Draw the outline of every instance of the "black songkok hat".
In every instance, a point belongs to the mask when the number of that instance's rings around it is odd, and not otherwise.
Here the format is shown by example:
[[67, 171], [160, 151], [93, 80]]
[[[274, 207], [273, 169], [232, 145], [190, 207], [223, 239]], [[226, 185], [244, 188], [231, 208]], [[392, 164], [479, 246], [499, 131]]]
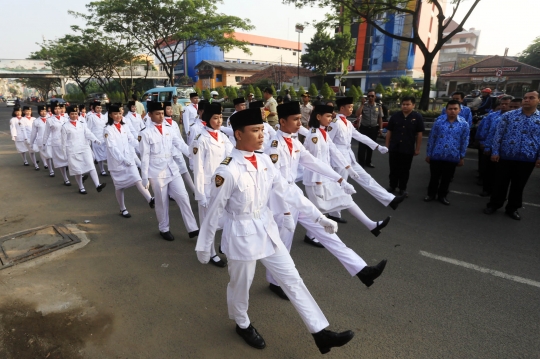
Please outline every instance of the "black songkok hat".
[[208, 122], [212, 117], [214, 115], [218, 114], [218, 115], [222, 113], [222, 111], [221, 104], [217, 103], [213, 103], [215, 104], [206, 104], [204, 107], [204, 111], [202, 116], [202, 120], [206, 122]]
[[43, 110], [46, 110], [46, 106], [44, 105], [38, 105], [37, 108], [38, 113]]
[[244, 97], [239, 97], [241, 98], [237, 98], [233, 100], [233, 103], [236, 107], [236, 105], [244, 103], [245, 101]]
[[264, 105], [263, 101], [253, 101], [255, 102], [250, 102], [249, 104], [249, 108], [259, 108], [259, 109], [264, 107]]
[[111, 104], [113, 105], [109, 105], [108, 112], [111, 113], [116, 112], [120, 112], [120, 106], [115, 105], [117, 104]]
[[110, 103], [106, 103], [105, 105], [107, 112], [108, 112], [111, 105]]
[[170, 102], [163, 102], [164, 109], [166, 107], [171, 107], [172, 105], [172, 103]]
[[202, 110], [204, 111], [206, 105], [210, 104], [211, 103], [206, 100], [201, 100], [200, 102], [199, 100], [198, 106], [198, 110]]
[[321, 105], [318, 105], [314, 106], [312, 113], [321, 114], [329, 113], [333, 113], [334, 109], [334, 107], [333, 106]]
[[84, 109], [85, 109], [85, 105], [84, 104], [80, 104], [78, 107], [80, 112], [81, 111]]
[[93, 107], [97, 106], [101, 106], [101, 102], [99, 101], [94, 101], [92, 104]]
[[69, 114], [73, 112], [77, 112], [78, 114], [79, 110], [78, 112], [78, 107], [76, 106], [68, 106], [66, 110], [66, 113]]
[[337, 100], [336, 99], [336, 104], [338, 108], [339, 108], [346, 105], [353, 104], [354, 100], [353, 97], [343, 97], [345, 98], [341, 98]]
[[114, 105], [119, 107], [120, 108], [124, 106], [123, 103], [119, 102], [121, 103], [114, 103]]
[[[287, 119], [288, 116], [301, 114], [300, 103], [296, 101], [292, 102], [290, 102], [282, 104], [277, 106], [278, 117], [280, 118]], [[251, 108], [251, 103], [250, 106]]]
[[164, 110], [164, 106], [163, 102], [159, 102], [149, 101], [148, 103], [147, 101], [147, 106], [148, 112], [158, 111], [162, 111]]
[[129, 101], [127, 106], [131, 109], [132, 106], [136, 106], [136, 105], [135, 101]]
[[23, 106], [22, 110], [24, 111], [26, 110], [30, 110], [32, 109], [28, 106]]
[[249, 107], [251, 108], [245, 110], [234, 113], [229, 119], [232, 128], [235, 130], [243, 126], [256, 125], [263, 124], [262, 114], [259, 108], [253, 108]]
[[51, 111], [55, 111], [53, 110], [57, 107], [59, 107], [59, 106], [58, 102], [54, 101], [53, 100], [50, 104]]
[[198, 97], [198, 93], [194, 92], [192, 93], [190, 93], [190, 98], [197, 97]]
[[62, 107], [66, 107], [66, 104], [64, 103], [58, 103], [57, 107], [64, 108]]

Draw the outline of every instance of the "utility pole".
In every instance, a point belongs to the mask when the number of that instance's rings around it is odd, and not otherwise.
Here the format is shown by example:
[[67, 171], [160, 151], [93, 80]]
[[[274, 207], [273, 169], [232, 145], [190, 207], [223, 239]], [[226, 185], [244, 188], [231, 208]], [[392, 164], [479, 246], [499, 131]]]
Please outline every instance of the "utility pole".
[[300, 34], [303, 33], [304, 27], [302, 24], [296, 24], [295, 29], [295, 30], [298, 34], [298, 50], [297, 55], [298, 59], [297, 70], [297, 78], [298, 88], [300, 85], [300, 57], [301, 53], [300, 42]]

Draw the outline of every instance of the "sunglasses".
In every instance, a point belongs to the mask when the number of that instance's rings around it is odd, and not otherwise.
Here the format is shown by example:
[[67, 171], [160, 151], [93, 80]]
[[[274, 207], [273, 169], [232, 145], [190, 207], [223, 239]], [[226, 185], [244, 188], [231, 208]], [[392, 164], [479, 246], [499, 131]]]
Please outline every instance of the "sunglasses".
[[373, 95], [369, 95], [366, 97], [372, 98], [376, 96]]

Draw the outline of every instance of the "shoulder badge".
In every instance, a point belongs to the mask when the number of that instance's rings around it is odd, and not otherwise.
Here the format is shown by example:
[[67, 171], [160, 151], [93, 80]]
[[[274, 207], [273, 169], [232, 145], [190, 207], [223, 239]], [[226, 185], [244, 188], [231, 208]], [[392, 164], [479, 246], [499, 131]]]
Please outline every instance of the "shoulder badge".
[[330, 132], [332, 129], [331, 125], [330, 127], [329, 125], [326, 130], [328, 132]]
[[104, 136], [106, 139], [108, 137], [108, 133], [105, 133]]
[[190, 123], [190, 127], [194, 125], [196, 123], [192, 123], [191, 125]]
[[198, 152], [198, 148], [197, 147], [193, 147], [193, 153], [195, 156]]
[[337, 122], [337, 117], [333, 119], [332, 122], [335, 123]]
[[318, 140], [318, 137], [312, 137], [312, 142], [315, 144], [317, 144]]
[[311, 131], [311, 133], [316, 133], [316, 128], [312, 128]]
[[277, 162], [279, 157], [278, 154], [270, 154], [270, 157], [273, 163], [276, 163]]
[[145, 127], [140, 130], [143, 131], [147, 128]]
[[277, 140], [273, 140], [271, 144], [271, 147], [277, 148], [278, 144], [278, 141]]
[[142, 137], [140, 136], [138, 136], [138, 141], [140, 142]]
[[223, 165], [229, 165], [230, 161], [231, 161], [232, 157], [227, 157], [220, 163]]
[[201, 135], [202, 134], [198, 134], [195, 138], [195, 140], [198, 140]]
[[220, 187], [224, 182], [224, 178], [222, 176], [218, 175], [215, 176], [215, 181], [216, 187]]

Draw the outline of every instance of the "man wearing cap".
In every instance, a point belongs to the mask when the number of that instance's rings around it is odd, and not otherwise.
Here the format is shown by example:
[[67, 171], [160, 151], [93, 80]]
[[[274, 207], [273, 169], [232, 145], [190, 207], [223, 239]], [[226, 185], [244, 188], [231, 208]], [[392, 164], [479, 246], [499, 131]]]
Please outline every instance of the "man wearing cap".
[[164, 107], [162, 102], [148, 102], [148, 112], [150, 119], [147, 123], [147, 127], [139, 133], [139, 148], [141, 156], [141, 176], [143, 186], [148, 189], [151, 183], [155, 198], [155, 204], [156, 214], [159, 224], [160, 235], [166, 240], [173, 241], [174, 237], [170, 231], [169, 224], [169, 196], [175, 200], [180, 209], [182, 217], [190, 238], [198, 235], [198, 227], [190, 205], [189, 197], [177, 165], [173, 158], [174, 153], [173, 147], [181, 152], [181, 141], [170, 125], [164, 119]]
[[301, 108], [302, 120], [301, 118], [302, 125], [303, 127], [308, 128], [308, 124], [313, 107], [310, 103], [310, 98], [309, 93], [304, 93], [302, 96], [302, 102], [300, 106]]
[[[327, 222], [336, 223], [323, 217], [318, 224], [310, 220], [311, 212], [301, 208], [296, 208], [294, 204], [306, 198], [303, 193], [295, 183], [298, 177], [298, 169], [299, 165], [340, 184], [341, 190], [350, 195], [356, 193], [353, 186], [348, 183], [328, 165], [314, 157], [298, 140], [291, 137], [302, 127], [300, 122], [301, 116], [300, 106], [298, 102], [292, 102], [280, 105], [276, 108], [280, 119], [280, 128], [272, 139], [270, 147], [265, 151], [270, 157], [275, 166], [288, 184], [286, 188], [286, 197], [292, 201], [289, 209], [292, 217], [284, 216], [276, 211], [276, 221], [281, 228], [280, 235], [286, 248], [290, 251], [296, 226], [298, 222], [311, 233], [342, 263], [351, 276], [357, 275], [365, 285], [370, 286], [373, 282], [382, 272], [386, 263], [385, 259], [375, 267], [368, 267], [365, 261], [343, 243], [337, 235], [327, 233], [323, 227], [328, 227]], [[287, 299], [270, 272], [267, 272], [267, 279], [270, 283], [269, 288], [283, 299]], [[350, 167], [344, 171], [356, 175]]]
[[[371, 89], [367, 91], [368, 101], [360, 106], [356, 113], [357, 117], [361, 114], [361, 119], [359, 132], [374, 141], [376, 141], [377, 137], [382, 131], [383, 126], [382, 123], [382, 118], [383, 112], [380, 104], [375, 102], [375, 97], [376, 95], [374, 90]], [[358, 163], [363, 167], [374, 168], [371, 162], [373, 150], [367, 145], [363, 143], [359, 143], [358, 152]]]
[[31, 134], [30, 139], [30, 143], [35, 147], [40, 148], [40, 156], [43, 163], [45, 169], [49, 169], [49, 176], [52, 177], [54, 176], [51, 154], [48, 152], [48, 148], [46, 146], [42, 146], [43, 142], [43, 137], [47, 120], [47, 116], [46, 107], [42, 105], [37, 105], [37, 111], [39, 115], [37, 119], [33, 122]]
[[266, 101], [264, 106], [264, 110], [269, 112], [266, 118], [267, 121], [271, 127], [276, 128], [274, 127], [278, 124], [277, 107], [277, 103], [273, 96], [271, 88], [265, 88], [263, 94], [264, 100]]
[[478, 115], [483, 115], [491, 111], [491, 110], [493, 106], [493, 99], [491, 96], [492, 90], [489, 88], [484, 88], [481, 93], [482, 101], [482, 103], [478, 109], [477, 112]]
[[245, 107], [246, 109], [249, 108], [250, 103], [256, 101], [254, 97], [254, 94], [253, 93], [249, 93], [247, 97], [247, 99], [245, 103], [246, 106]]
[[135, 104], [136, 108], [136, 112], [142, 117], [140, 118], [144, 118], [146, 114], [144, 107], [144, 106], [138, 99], [136, 94], [132, 94], [132, 100]]
[[98, 141], [92, 143], [92, 147], [94, 159], [98, 163], [99, 169], [101, 176], [108, 176], [104, 168], [104, 163], [107, 159], [106, 149], [106, 145], [104, 139], [104, 130], [107, 123], [107, 117], [101, 113], [102, 111], [101, 102], [95, 101], [93, 105], [95, 113], [89, 114], [87, 117], [87, 123], [88, 129], [90, 129]]
[[190, 93], [190, 98], [191, 104], [187, 105], [184, 111], [183, 119], [184, 129], [186, 133], [187, 137], [187, 133], [191, 130], [190, 127], [195, 121], [197, 117], [198, 106], [199, 102], [199, 97], [198, 95], [195, 91], [194, 93]]
[[[286, 203], [287, 184], [272, 164], [269, 157], [253, 152], [260, 150], [263, 143], [263, 119], [259, 109], [247, 109], [231, 116], [231, 123], [237, 143], [230, 156], [223, 161], [212, 177], [212, 192], [207, 214], [201, 226], [201, 232], [196, 245], [197, 256], [203, 264], [209, 263], [211, 247], [220, 224], [220, 219], [224, 214], [227, 220], [223, 221], [222, 250], [227, 255], [230, 280], [227, 287], [227, 299], [229, 318], [236, 321], [236, 333], [244, 339], [248, 345], [261, 350], [266, 347], [265, 341], [253, 326], [247, 314], [249, 303], [249, 290], [254, 276], [257, 259], [261, 262], [273, 276], [289, 297], [315, 341], [321, 353], [327, 353], [331, 348], [345, 345], [355, 334], [351, 331], [336, 333], [325, 330], [329, 323], [304, 284], [292, 260], [279, 235], [279, 230], [269, 206], [270, 193], [274, 196], [273, 210], [282, 212], [284, 216], [291, 217]], [[314, 210], [310, 219], [313, 223], [326, 219]], [[306, 200], [296, 203], [297, 207], [306, 206], [313, 209], [312, 203]]]

